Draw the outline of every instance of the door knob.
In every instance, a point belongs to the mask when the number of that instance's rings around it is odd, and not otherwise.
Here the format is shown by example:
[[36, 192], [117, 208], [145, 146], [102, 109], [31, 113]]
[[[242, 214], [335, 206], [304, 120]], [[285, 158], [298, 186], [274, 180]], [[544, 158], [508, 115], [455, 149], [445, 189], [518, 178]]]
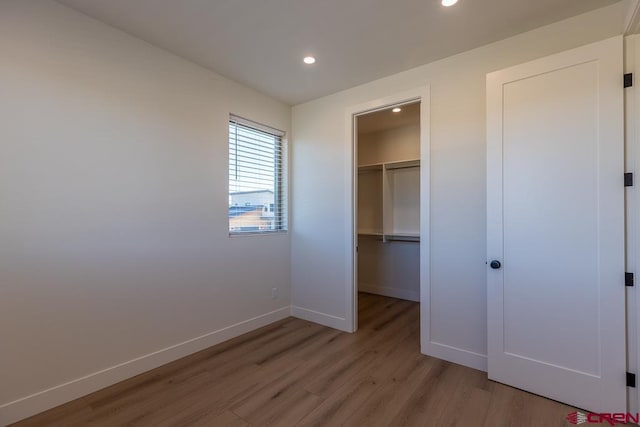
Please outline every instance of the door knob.
[[500, 269], [501, 267], [501, 262], [497, 260], [492, 260], [490, 263], [490, 267], [493, 269]]

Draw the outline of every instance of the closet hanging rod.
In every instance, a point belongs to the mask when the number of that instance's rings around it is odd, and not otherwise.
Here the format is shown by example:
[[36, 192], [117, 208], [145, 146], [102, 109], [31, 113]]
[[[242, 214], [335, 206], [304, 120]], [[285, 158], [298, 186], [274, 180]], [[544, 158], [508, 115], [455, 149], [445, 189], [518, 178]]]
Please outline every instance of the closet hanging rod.
[[388, 167], [387, 165], [387, 170], [407, 169], [410, 168], [420, 168], [420, 165], [411, 165], [407, 166], [403, 166], [393, 167]]
[[385, 238], [386, 241], [395, 242], [404, 242], [419, 243], [420, 241], [420, 236], [402, 236], [386, 235]]

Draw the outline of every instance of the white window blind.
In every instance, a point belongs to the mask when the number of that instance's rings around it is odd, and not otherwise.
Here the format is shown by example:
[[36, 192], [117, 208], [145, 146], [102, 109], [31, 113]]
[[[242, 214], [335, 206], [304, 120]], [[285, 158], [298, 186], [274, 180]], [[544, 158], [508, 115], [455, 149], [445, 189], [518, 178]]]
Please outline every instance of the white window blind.
[[229, 120], [229, 209], [228, 213], [230, 234], [279, 232], [287, 230], [286, 215], [286, 179], [286, 150], [284, 146], [284, 132], [232, 115]]

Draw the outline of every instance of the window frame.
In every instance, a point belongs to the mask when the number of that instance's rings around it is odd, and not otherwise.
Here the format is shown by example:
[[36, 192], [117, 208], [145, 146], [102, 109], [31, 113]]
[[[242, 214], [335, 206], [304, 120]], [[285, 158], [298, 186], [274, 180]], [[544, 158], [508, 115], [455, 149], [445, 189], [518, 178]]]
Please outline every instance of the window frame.
[[280, 160], [275, 162], [274, 167], [274, 199], [272, 205], [276, 225], [275, 229], [243, 231], [233, 231], [229, 228], [231, 227], [229, 212], [230, 205], [227, 206], [227, 229], [229, 237], [254, 236], [287, 234], [289, 232], [288, 224], [288, 142], [286, 138], [287, 134], [286, 132], [240, 116], [230, 113], [227, 122], [227, 195], [229, 199], [231, 195], [230, 187], [231, 177], [230, 150], [231, 150], [231, 125], [239, 126], [271, 135], [278, 138]]

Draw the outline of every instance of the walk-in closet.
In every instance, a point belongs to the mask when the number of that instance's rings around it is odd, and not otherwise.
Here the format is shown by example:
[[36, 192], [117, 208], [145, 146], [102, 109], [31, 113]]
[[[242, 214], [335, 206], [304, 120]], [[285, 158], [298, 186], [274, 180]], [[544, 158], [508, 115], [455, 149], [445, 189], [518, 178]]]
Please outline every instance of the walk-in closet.
[[420, 301], [420, 118], [420, 101], [415, 103], [396, 106], [358, 116], [356, 125], [358, 170], [357, 186], [358, 274], [358, 291], [414, 301]]

